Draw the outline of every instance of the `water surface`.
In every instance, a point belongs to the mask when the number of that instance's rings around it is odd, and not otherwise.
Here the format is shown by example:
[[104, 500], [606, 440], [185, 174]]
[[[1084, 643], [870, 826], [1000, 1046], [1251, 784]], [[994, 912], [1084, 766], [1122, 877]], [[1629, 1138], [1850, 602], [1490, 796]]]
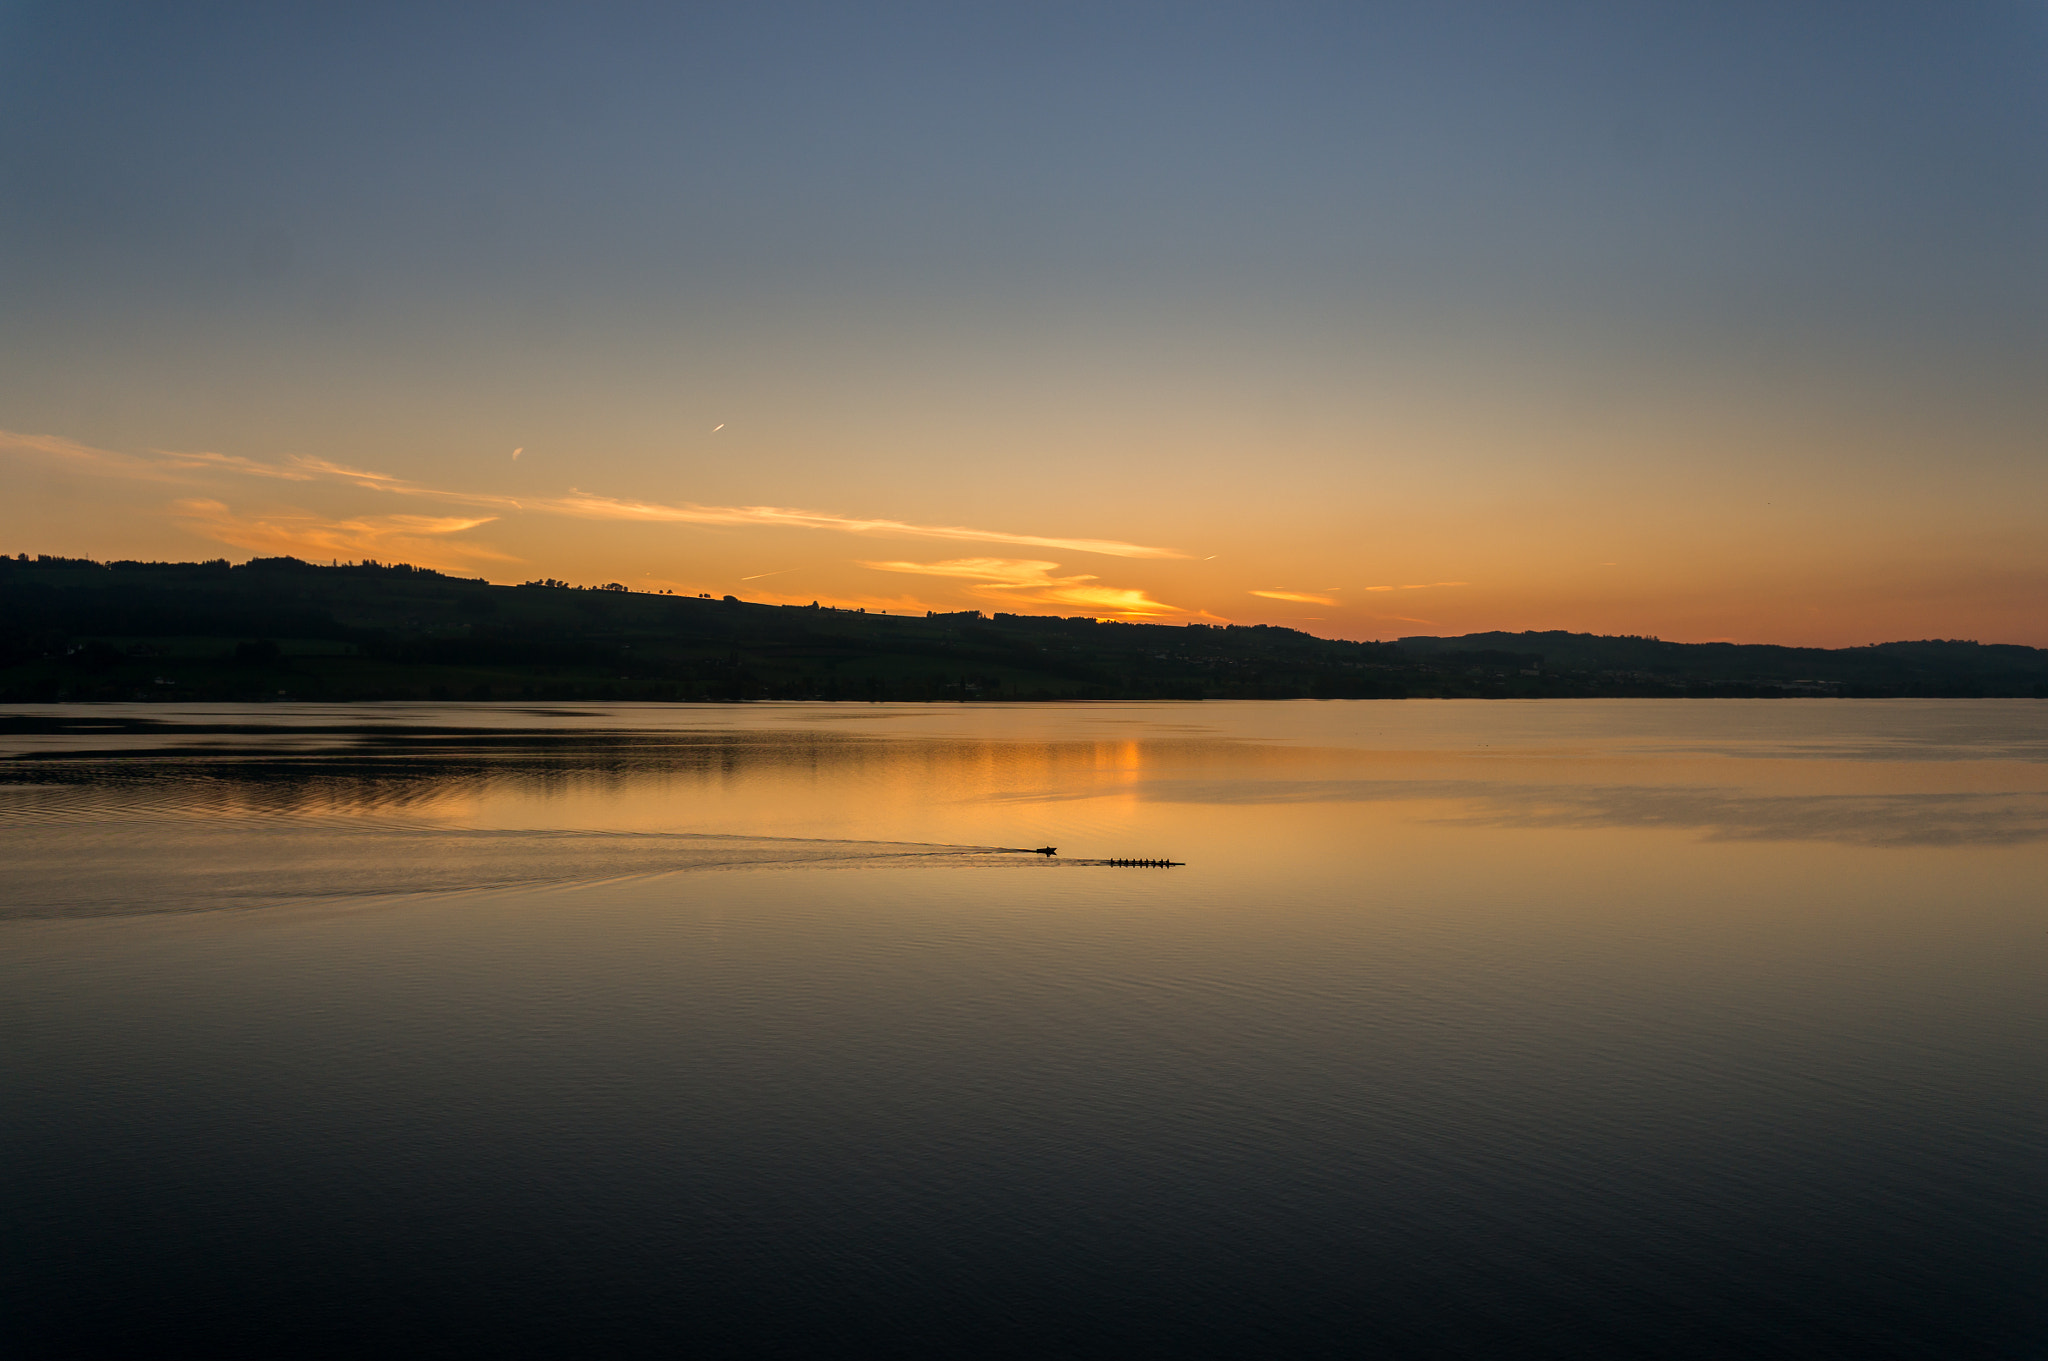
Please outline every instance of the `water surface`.
[[[2041, 1356], [2048, 1341], [2048, 988], [2048, 706], [2024, 701], [1544, 701], [991, 706], [80, 706], [0, 710], [0, 928], [4, 1339], [20, 1354], [410, 1352], [1813, 1356]], [[1084, 863], [1119, 856], [1186, 861], [1166, 871]]]

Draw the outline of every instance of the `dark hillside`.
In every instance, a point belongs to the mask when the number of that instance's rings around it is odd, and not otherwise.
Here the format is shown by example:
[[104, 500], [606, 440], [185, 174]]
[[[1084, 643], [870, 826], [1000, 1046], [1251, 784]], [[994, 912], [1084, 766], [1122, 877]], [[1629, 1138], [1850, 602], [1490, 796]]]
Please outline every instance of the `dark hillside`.
[[1683, 644], [1636, 636], [1610, 637], [1555, 631], [1477, 634], [1454, 638], [1411, 637], [1398, 640], [1402, 653], [1443, 667], [1491, 664], [1492, 658], [1513, 656], [1524, 666], [1629, 684], [1775, 687], [1791, 693], [1950, 697], [2043, 695], [2048, 671], [2048, 652], [2023, 646], [1935, 640], [1828, 649], [1723, 643]]
[[415, 698], [731, 700], [1136, 699], [1655, 695], [2048, 695], [2048, 654], [2031, 648], [1932, 642], [1827, 651], [1543, 633], [1354, 643], [1265, 626], [1161, 625], [971, 612], [913, 617], [538, 583], [504, 587], [402, 565], [316, 566], [293, 559], [171, 564], [20, 558], [0, 558], [0, 701], [295, 698], [337, 700]]

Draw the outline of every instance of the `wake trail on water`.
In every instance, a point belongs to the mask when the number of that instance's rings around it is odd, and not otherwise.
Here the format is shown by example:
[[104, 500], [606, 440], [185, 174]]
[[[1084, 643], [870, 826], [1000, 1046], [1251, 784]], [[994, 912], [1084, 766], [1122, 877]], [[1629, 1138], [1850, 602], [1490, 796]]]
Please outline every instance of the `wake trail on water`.
[[251, 817], [212, 820], [167, 817], [158, 816], [23, 820], [0, 830], [0, 854], [10, 865], [10, 886], [0, 919], [106, 916], [231, 910], [332, 899], [469, 892], [525, 886], [555, 886], [705, 870], [946, 866], [1025, 862], [1013, 847], [685, 832], [435, 827], [379, 819]]

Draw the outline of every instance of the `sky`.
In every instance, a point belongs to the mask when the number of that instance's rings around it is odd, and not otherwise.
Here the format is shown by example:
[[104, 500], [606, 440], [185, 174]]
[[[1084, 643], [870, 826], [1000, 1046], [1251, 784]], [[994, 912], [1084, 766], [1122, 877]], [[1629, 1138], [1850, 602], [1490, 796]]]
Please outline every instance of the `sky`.
[[2048, 646], [2048, 2], [1204, 4], [186, 5], [0, 2], [0, 550], [111, 558], [399, 560], [506, 583], [545, 577], [775, 602], [1283, 625], [1347, 639], [1539, 628], [1829, 646], [1942, 636]]

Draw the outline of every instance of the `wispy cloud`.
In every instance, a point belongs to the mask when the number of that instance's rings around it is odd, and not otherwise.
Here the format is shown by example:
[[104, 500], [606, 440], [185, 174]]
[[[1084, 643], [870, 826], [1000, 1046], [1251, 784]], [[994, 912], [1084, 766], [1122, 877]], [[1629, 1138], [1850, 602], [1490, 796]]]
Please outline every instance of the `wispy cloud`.
[[1049, 561], [996, 558], [969, 558], [927, 563], [898, 561], [864, 562], [858, 564], [875, 570], [958, 579], [971, 582], [971, 592], [1009, 605], [1030, 604], [1078, 608], [1125, 618], [1155, 618], [1169, 616], [1208, 617], [1204, 612], [1190, 610], [1155, 600], [1141, 589], [1101, 585], [1097, 576], [1086, 574], [1053, 576], [1060, 564]]
[[481, 544], [450, 541], [447, 537], [491, 522], [495, 517], [470, 518], [397, 515], [336, 520], [299, 512], [257, 517], [241, 516], [217, 500], [194, 498], [172, 503], [181, 526], [205, 538], [255, 553], [306, 558], [399, 559], [434, 568], [458, 568], [477, 562], [508, 562], [518, 560]]
[[629, 501], [574, 491], [570, 496], [523, 503], [527, 509], [542, 509], [584, 518], [722, 525], [817, 529], [892, 537], [916, 537], [960, 541], [999, 543], [1131, 558], [1178, 559], [1188, 556], [1175, 550], [1112, 540], [1040, 536], [958, 526], [921, 525], [892, 519], [850, 517], [831, 513], [775, 506], [726, 507]]
[[1257, 597], [1289, 602], [1303, 603], [1326, 606], [1336, 605], [1338, 601], [1326, 596], [1297, 592], [1277, 590], [1253, 590], [1248, 593]]
[[356, 468], [309, 456], [294, 456], [288, 460], [288, 468], [310, 477], [343, 482], [362, 489], [395, 495], [441, 501], [446, 503], [513, 510], [529, 509], [534, 503], [497, 495], [457, 491], [429, 487], [385, 473]]
[[0, 430], [0, 452], [45, 458], [141, 481], [177, 483], [191, 480], [182, 474], [220, 472], [304, 483], [315, 480], [319, 471], [266, 463], [239, 456], [202, 451], [194, 452], [148, 450], [139, 455], [101, 449], [61, 437]]
[[188, 481], [160, 458], [139, 456], [99, 449], [57, 436], [32, 434], [0, 430], [0, 451], [11, 455], [53, 461], [134, 480], [164, 483], [180, 483]]
[[60, 437], [0, 432], [0, 452], [54, 457], [130, 478], [161, 482], [190, 481], [189, 474], [221, 473], [297, 482], [331, 481], [385, 494], [480, 508], [616, 521], [821, 530], [884, 537], [991, 543], [1137, 559], [1181, 559], [1189, 556], [1176, 550], [1118, 540], [1036, 535], [952, 525], [933, 525], [779, 506], [720, 506], [628, 500], [572, 489], [566, 496], [524, 498], [432, 487], [390, 474], [307, 456], [294, 456], [279, 464], [230, 455], [156, 450], [136, 456], [95, 449]]
[[301, 455], [288, 461], [290, 470], [333, 479], [367, 490], [471, 506], [497, 508], [597, 520], [812, 529], [861, 534], [1002, 543], [1135, 558], [1175, 559], [1187, 556], [1177, 551], [1114, 540], [1036, 536], [958, 526], [930, 526], [890, 519], [852, 517], [826, 512], [775, 506], [711, 506], [692, 503], [661, 503], [621, 499], [573, 489], [564, 497], [516, 498], [430, 487], [388, 474]]
[[[1329, 594], [1281, 590], [1251, 590], [1249, 594], [1267, 599], [1323, 606], [1335, 606], [1343, 603]], [[1360, 589], [1369, 592], [1412, 591], [1465, 586], [1470, 584], [1460, 580], [1430, 583], [1368, 586]], [[1322, 588], [1322, 592], [1332, 592], [1341, 588]], [[1375, 616], [1383, 618], [1403, 618], [1399, 616]], [[1412, 620], [1408, 622], [1426, 622], [1430, 621]]]
[[[881, 562], [865, 561], [858, 564], [873, 569], [893, 572], [971, 580], [997, 589], [1046, 587], [1057, 583], [1050, 574], [1060, 566], [1056, 562], [994, 558], [965, 558], [928, 563], [897, 561]], [[1091, 576], [1059, 579], [1077, 581], [1097, 579]]]
[[150, 454], [165, 467], [180, 470], [222, 472], [297, 482], [308, 482], [316, 479], [317, 473], [297, 467], [268, 464], [239, 456], [208, 452], [184, 452], [153, 450]]

